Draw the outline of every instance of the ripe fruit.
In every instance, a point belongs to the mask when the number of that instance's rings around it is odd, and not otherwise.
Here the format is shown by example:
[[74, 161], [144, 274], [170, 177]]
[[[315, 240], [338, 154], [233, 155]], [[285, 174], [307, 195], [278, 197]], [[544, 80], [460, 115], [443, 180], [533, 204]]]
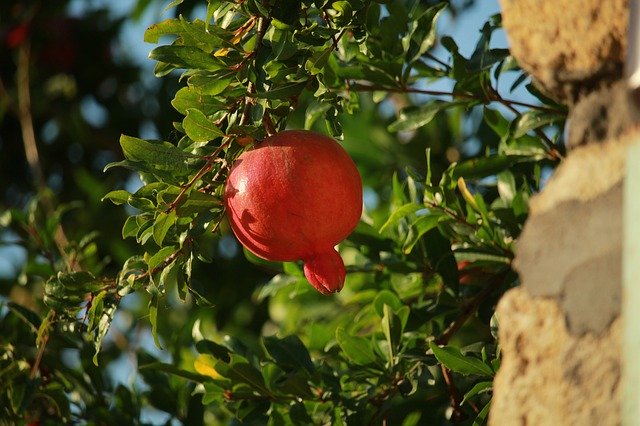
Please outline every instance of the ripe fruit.
[[305, 277], [317, 290], [324, 294], [340, 291], [344, 285], [345, 271], [344, 263], [334, 246], [348, 236], [358, 223], [362, 209], [362, 185], [360, 176], [352, 160], [343, 148], [335, 140], [313, 132], [292, 130], [282, 132], [268, 138], [239, 157], [229, 174], [225, 190], [225, 201], [228, 218], [235, 235], [244, 246], [259, 257], [274, 261], [286, 261], [303, 260]]

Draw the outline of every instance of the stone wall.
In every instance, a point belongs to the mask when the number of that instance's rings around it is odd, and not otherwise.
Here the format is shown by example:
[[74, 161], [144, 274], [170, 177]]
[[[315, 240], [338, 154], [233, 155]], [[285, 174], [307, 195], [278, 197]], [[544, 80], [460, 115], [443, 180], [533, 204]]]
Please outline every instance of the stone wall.
[[518, 242], [514, 265], [520, 274], [521, 286], [506, 293], [496, 309], [503, 360], [495, 381], [490, 423], [497, 426], [534, 425], [615, 425], [620, 423], [621, 330], [619, 314], [621, 306], [624, 166], [628, 145], [638, 138], [639, 111], [629, 93], [623, 75], [629, 0], [501, 0], [504, 27], [514, 56], [539, 87], [569, 107], [567, 141], [570, 151], [541, 193], [532, 198], [529, 218]]

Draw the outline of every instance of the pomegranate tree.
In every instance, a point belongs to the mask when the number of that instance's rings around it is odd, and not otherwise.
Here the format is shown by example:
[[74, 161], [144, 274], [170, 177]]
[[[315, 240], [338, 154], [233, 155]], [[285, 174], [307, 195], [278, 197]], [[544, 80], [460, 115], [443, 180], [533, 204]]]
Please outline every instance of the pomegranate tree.
[[329, 294], [342, 290], [345, 277], [345, 266], [335, 246], [352, 232], [360, 219], [362, 208], [362, 183], [355, 164], [343, 148], [331, 138], [309, 131], [290, 130], [281, 132], [264, 140], [253, 149], [242, 154], [231, 168], [225, 190], [225, 202], [227, 214], [234, 233], [240, 242], [249, 250], [261, 258], [273, 261], [288, 261], [303, 260], [305, 277], [320, 293]]

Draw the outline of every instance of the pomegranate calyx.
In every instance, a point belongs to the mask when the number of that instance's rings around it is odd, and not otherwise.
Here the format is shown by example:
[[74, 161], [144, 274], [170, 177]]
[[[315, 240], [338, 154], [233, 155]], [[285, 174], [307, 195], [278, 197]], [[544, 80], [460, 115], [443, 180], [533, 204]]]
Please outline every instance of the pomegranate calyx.
[[304, 260], [304, 273], [309, 283], [321, 293], [327, 295], [338, 292], [343, 288], [346, 272], [344, 264], [340, 254], [333, 248], [330, 250], [318, 253]]

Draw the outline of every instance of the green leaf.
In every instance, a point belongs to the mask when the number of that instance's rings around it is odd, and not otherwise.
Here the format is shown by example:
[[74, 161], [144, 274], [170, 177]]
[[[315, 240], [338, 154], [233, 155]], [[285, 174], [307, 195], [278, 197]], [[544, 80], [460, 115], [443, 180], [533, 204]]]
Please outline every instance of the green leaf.
[[117, 205], [121, 205], [128, 202], [129, 198], [131, 194], [127, 191], [123, 190], [115, 190], [106, 194], [100, 201], [109, 200]]
[[150, 271], [152, 271], [162, 264], [165, 260], [176, 252], [176, 247], [170, 246], [162, 248], [156, 253], [147, 260], [147, 263]]
[[163, 13], [183, 3], [184, 0], [173, 0], [163, 9]]
[[179, 19], [168, 19], [166, 20], [152, 25], [144, 32], [144, 41], [148, 43], [158, 43], [161, 36], [168, 35], [176, 35], [183, 31], [183, 29]]
[[194, 108], [189, 108], [183, 122], [183, 127], [188, 137], [196, 142], [206, 142], [214, 139], [218, 137], [224, 136], [223, 132], [199, 110]]
[[290, 83], [281, 86], [270, 89], [265, 92], [257, 92], [255, 95], [256, 97], [266, 99], [285, 99], [296, 96], [300, 94], [307, 84], [307, 80], [302, 82]]
[[527, 135], [524, 135], [516, 139], [507, 139], [502, 141], [499, 147], [499, 152], [501, 155], [528, 157], [521, 160], [525, 161], [535, 161], [543, 159], [547, 157], [547, 150], [541, 138]]
[[388, 358], [389, 362], [394, 363], [395, 354], [397, 353], [397, 347], [399, 343], [402, 332], [402, 325], [400, 319], [394, 314], [393, 310], [389, 305], [385, 304], [382, 309], [384, 313], [381, 322], [382, 331], [386, 339], [389, 351]]
[[190, 171], [189, 165], [194, 165], [202, 161], [198, 156], [184, 152], [173, 145], [166, 143], [152, 143], [145, 140], [129, 136], [122, 135], [120, 141], [125, 157], [130, 160], [143, 162], [159, 168], [182, 171]]
[[483, 119], [489, 126], [498, 136], [503, 137], [509, 133], [511, 122], [504, 118], [502, 114], [496, 110], [487, 107], [483, 107]]
[[106, 336], [116, 312], [118, 303], [115, 298], [103, 298], [102, 314], [100, 316], [97, 325], [97, 329], [93, 337], [95, 352], [92, 360], [94, 365], [98, 366], [98, 355], [100, 351], [104, 337]]
[[419, 216], [412, 222], [403, 245], [403, 252], [408, 255], [423, 235], [432, 229], [437, 227], [440, 222], [447, 219], [447, 216], [441, 214], [437, 214], [433, 212], [430, 212], [424, 215]]
[[222, 75], [216, 75], [212, 76], [208, 75], [196, 75], [189, 77], [188, 84], [196, 91], [204, 95], [214, 96], [224, 92], [235, 78], [235, 74], [231, 72], [226, 72]]
[[175, 210], [172, 210], [168, 213], [164, 212], [160, 212], [156, 218], [153, 227], [153, 237], [157, 245], [161, 247], [164, 240], [169, 229], [176, 223], [177, 217]]
[[[77, 272], [66, 273], [60, 272], [57, 274], [57, 278], [60, 283], [64, 287], [69, 290], [78, 290], [88, 292], [97, 286], [89, 286], [90, 283], [95, 283], [96, 279], [93, 274], [86, 271], [79, 271]], [[100, 286], [98, 283], [98, 287]]]
[[516, 139], [526, 134], [530, 131], [550, 124], [562, 121], [563, 117], [556, 113], [552, 113], [542, 110], [531, 110], [521, 115], [516, 121], [513, 136]]
[[203, 339], [196, 343], [196, 347], [197, 351], [201, 354], [206, 354], [214, 356], [215, 358], [224, 362], [229, 363], [231, 359], [229, 349], [210, 340]]
[[128, 216], [123, 226], [122, 231], [122, 238], [132, 237], [136, 236], [140, 226], [138, 222], [137, 216]]
[[478, 414], [474, 420], [472, 426], [480, 426], [484, 425], [491, 406], [491, 401], [489, 401]]
[[207, 53], [196, 47], [190, 46], [173, 45], [169, 46], [161, 46], [154, 49], [149, 53], [149, 58], [162, 62], [173, 65], [180, 68], [191, 69], [200, 69], [210, 71], [214, 71], [222, 69], [226, 67], [224, 63]]
[[304, 369], [310, 375], [314, 374], [315, 368], [308, 351], [298, 336], [294, 335], [290, 335], [282, 339], [275, 337], [268, 337], [264, 338], [264, 344], [267, 351], [279, 366], [290, 367], [297, 369]]
[[501, 199], [508, 205], [510, 205], [514, 198], [517, 192], [516, 184], [514, 175], [509, 171], [505, 171], [497, 174], [497, 188]]
[[482, 362], [481, 360], [470, 355], [466, 356], [460, 353], [459, 349], [449, 346], [440, 347], [433, 342], [430, 342], [430, 347], [438, 361], [451, 370], [458, 373], [466, 375], [492, 376], [495, 374], [491, 367]]
[[467, 401], [474, 396], [481, 393], [487, 392], [491, 390], [493, 386], [493, 381], [483, 381], [477, 383], [465, 394], [463, 399], [461, 405]]
[[179, 368], [173, 365], [160, 362], [153, 362], [138, 366], [139, 370], [150, 369], [157, 371], [161, 371], [189, 380], [199, 383], [201, 383], [207, 380], [205, 376], [185, 370]]
[[149, 320], [151, 324], [152, 328], [152, 334], [156, 347], [162, 350], [163, 348], [158, 338], [157, 331], [157, 323], [158, 311], [159, 299], [157, 295], [153, 294], [149, 303], [148, 310], [149, 308]]
[[332, 106], [329, 102], [320, 102], [316, 101], [309, 104], [306, 110], [305, 115], [305, 120], [304, 129], [308, 130], [312, 129], [314, 123], [328, 111]]
[[92, 333], [103, 313], [104, 306], [103, 301], [104, 297], [107, 295], [107, 291], [103, 290], [91, 300], [91, 306], [87, 313], [88, 319], [87, 332]]
[[213, 96], [209, 96], [201, 94], [194, 87], [184, 87], [178, 91], [171, 103], [174, 108], [183, 115], [187, 115], [187, 109], [194, 108], [200, 111], [207, 116], [211, 115], [227, 107], [225, 104]]
[[409, 32], [402, 40], [404, 50], [407, 51], [407, 58], [410, 63], [417, 61], [425, 53], [434, 46], [436, 39], [436, 23], [441, 13], [448, 4], [443, 2], [427, 9], [421, 16], [413, 18], [409, 23]]
[[364, 338], [350, 335], [343, 327], [338, 327], [336, 330], [336, 339], [345, 356], [353, 362], [359, 365], [368, 365], [376, 363], [377, 359], [374, 352], [370, 341]]
[[463, 104], [463, 102], [448, 102], [436, 100], [420, 107], [411, 107], [403, 109], [396, 120], [388, 126], [388, 131], [393, 132], [415, 130], [427, 124], [442, 110]]
[[405, 217], [416, 213], [417, 211], [425, 209], [424, 205], [412, 202], [403, 205], [394, 211], [380, 229], [379, 232], [381, 234], [385, 233], [390, 227], [395, 226]]
[[387, 305], [391, 307], [394, 311], [399, 309], [403, 306], [402, 302], [396, 294], [388, 290], [384, 289], [378, 292], [373, 302], [373, 306], [376, 312], [381, 319], [384, 315], [384, 306]]
[[231, 364], [219, 363], [216, 364], [215, 368], [221, 375], [230, 379], [235, 382], [245, 383], [262, 395], [270, 395], [271, 393], [265, 384], [262, 374], [254, 367], [245, 361], [239, 361], [233, 358]]
[[523, 159], [514, 156], [500, 155], [494, 155], [489, 157], [483, 157], [465, 161], [452, 166], [453, 168], [453, 173], [452, 177], [456, 179], [460, 177], [467, 178], [479, 178], [494, 175], [507, 169], [512, 165]]
[[314, 53], [311, 58], [307, 60], [305, 64], [305, 68], [311, 75], [315, 75], [321, 73], [328, 60], [330, 56], [333, 51], [333, 45], [323, 50]]

